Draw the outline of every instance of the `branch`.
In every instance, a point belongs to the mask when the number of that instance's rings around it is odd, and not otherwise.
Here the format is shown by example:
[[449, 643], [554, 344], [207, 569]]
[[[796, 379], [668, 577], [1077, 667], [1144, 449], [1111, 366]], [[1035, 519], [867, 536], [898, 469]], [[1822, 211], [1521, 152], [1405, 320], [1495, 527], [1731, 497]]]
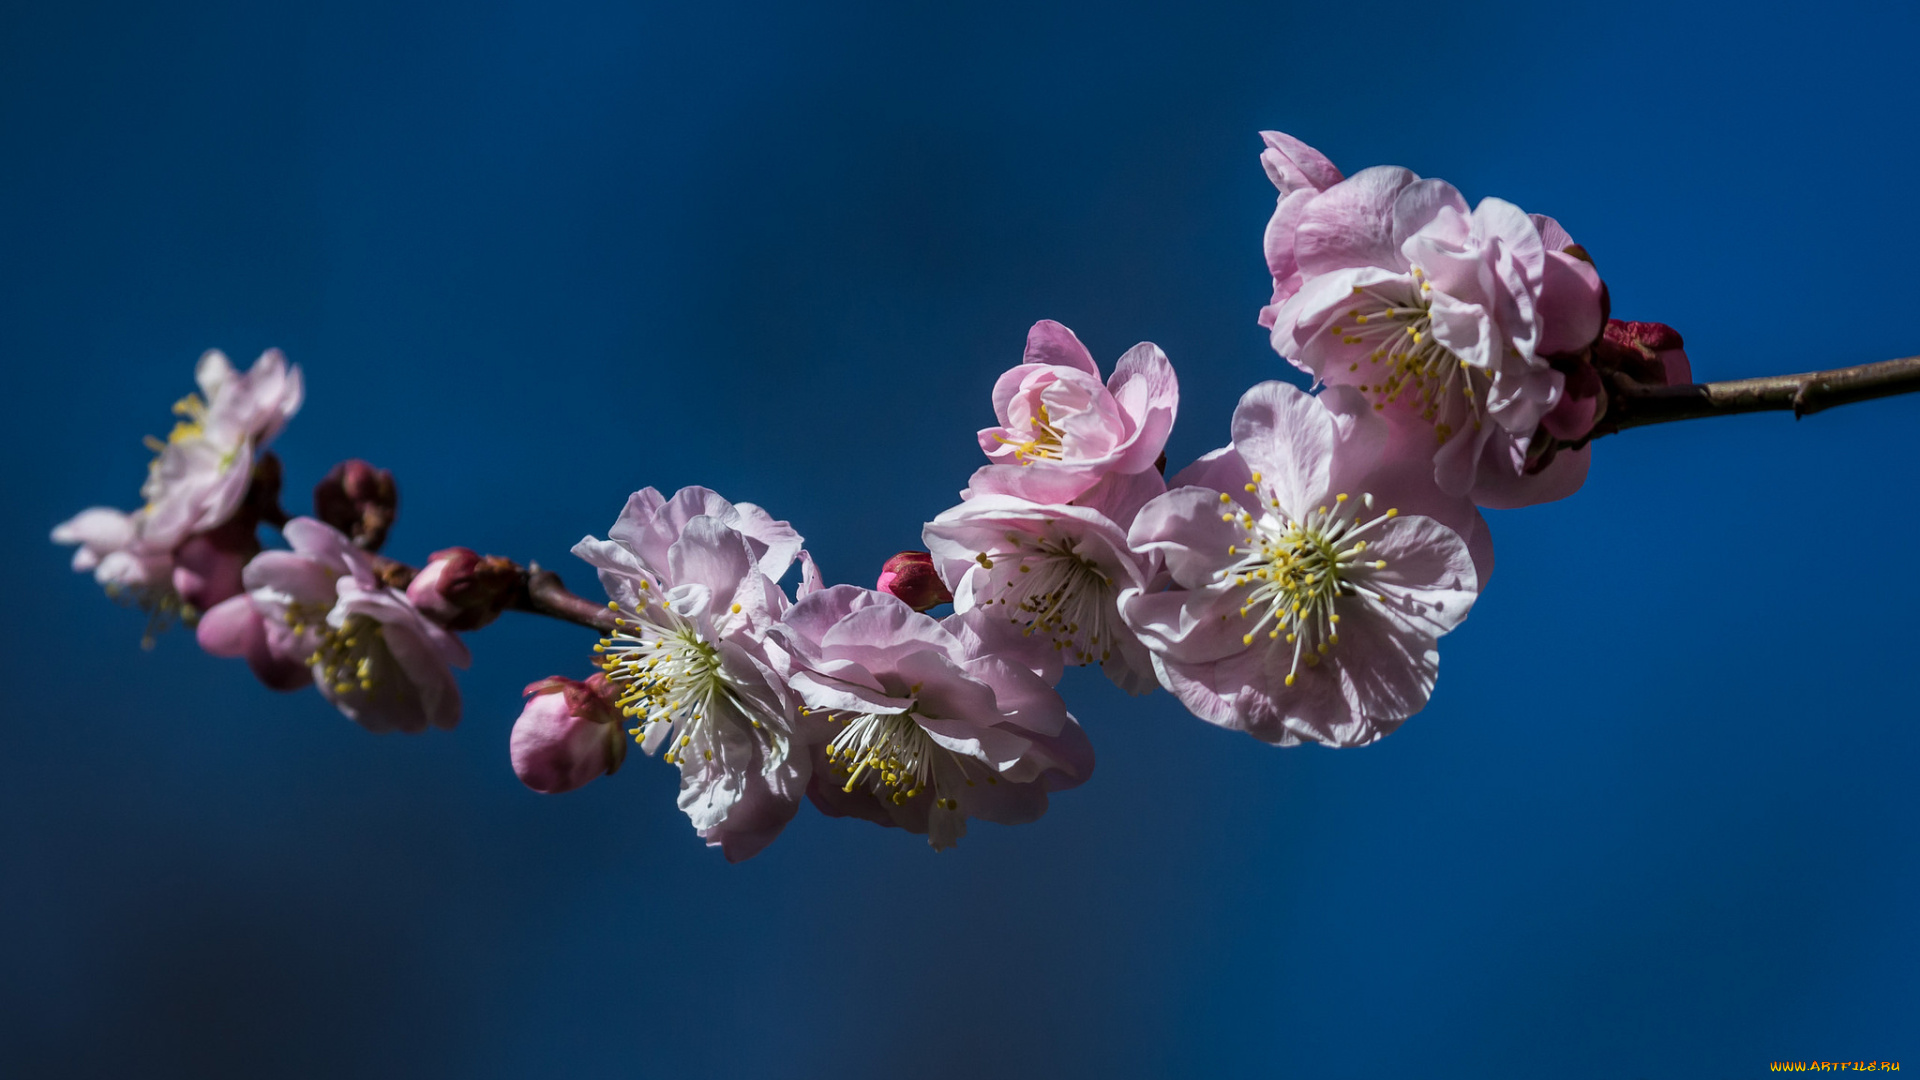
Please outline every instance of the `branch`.
[[1817, 372], [1665, 387], [1648, 387], [1621, 373], [1615, 373], [1607, 413], [1591, 437], [1595, 438], [1634, 427], [1717, 416], [1774, 411], [1792, 411], [1796, 418], [1843, 405], [1920, 390], [1920, 356]]
[[[455, 630], [480, 629], [502, 610], [516, 610], [566, 621], [606, 634], [615, 630], [615, 613], [605, 605], [571, 593], [563, 584], [558, 574], [533, 563], [522, 569], [501, 558], [498, 562], [518, 573], [518, 582], [501, 606], [488, 605], [477, 623], [465, 626], [436, 614], [434, 619]], [[420, 571], [409, 565], [382, 555], [370, 555], [375, 571], [382, 582], [390, 587], [404, 591]]]
[[614, 613], [604, 604], [594, 602], [572, 593], [564, 587], [558, 574], [531, 562], [526, 571], [523, 587], [515, 595], [510, 608], [575, 623], [607, 634], [614, 629]]

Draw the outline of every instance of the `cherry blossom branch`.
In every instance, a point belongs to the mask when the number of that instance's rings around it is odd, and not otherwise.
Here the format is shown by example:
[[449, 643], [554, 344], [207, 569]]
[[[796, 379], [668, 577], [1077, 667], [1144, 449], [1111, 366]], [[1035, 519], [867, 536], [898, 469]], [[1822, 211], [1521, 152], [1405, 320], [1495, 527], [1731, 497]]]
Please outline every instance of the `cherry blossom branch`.
[[[454, 629], [478, 629], [502, 610], [516, 610], [569, 622], [604, 633], [614, 629], [613, 613], [603, 605], [568, 591], [558, 574], [531, 561], [526, 567], [495, 556], [480, 560], [468, 553], [470, 564], [464, 568], [471, 575], [485, 562], [485, 578], [478, 590], [467, 592], [472, 601], [462, 613], [449, 610], [435, 612]], [[398, 491], [390, 473], [353, 458], [334, 467], [315, 489], [316, 514], [349, 535], [369, 556], [382, 583], [403, 592], [425, 571], [378, 553], [396, 516]], [[256, 463], [245, 502], [254, 518], [280, 531], [292, 519], [280, 504], [283, 470], [279, 458], [269, 450]], [[461, 548], [435, 555], [439, 558]]]
[[1717, 382], [1657, 387], [1645, 386], [1623, 373], [1615, 373], [1607, 414], [1595, 431], [1593, 437], [1648, 425], [1718, 416], [1774, 411], [1791, 411], [1796, 418], [1839, 406], [1920, 390], [1920, 356], [1829, 370]]
[[[465, 613], [468, 618], [477, 617], [478, 625], [460, 624], [458, 614], [448, 621], [452, 629], [477, 629], [491, 621], [494, 614], [502, 610], [515, 610], [565, 621], [604, 633], [614, 630], [614, 613], [606, 606], [575, 594], [566, 588], [557, 573], [531, 561], [525, 568], [504, 559], [490, 556], [485, 560], [512, 575], [512, 584], [499, 592], [484, 588], [475, 598], [476, 607]], [[371, 558], [381, 581], [391, 587], [404, 590], [424, 572], [391, 558], [376, 555]]]

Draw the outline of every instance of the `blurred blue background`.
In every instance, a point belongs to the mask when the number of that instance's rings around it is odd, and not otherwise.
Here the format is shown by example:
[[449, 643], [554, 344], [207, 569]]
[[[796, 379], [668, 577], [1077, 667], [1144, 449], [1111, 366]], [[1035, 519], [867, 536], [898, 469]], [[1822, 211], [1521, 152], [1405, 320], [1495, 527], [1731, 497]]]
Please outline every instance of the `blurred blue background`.
[[833, 579], [866, 583], [966, 481], [992, 383], [1041, 316], [1074, 326], [1106, 365], [1141, 338], [1166, 347], [1184, 383], [1173, 465], [1221, 443], [1238, 393], [1284, 370], [1253, 320], [1268, 291], [1260, 240], [1274, 195], [1257, 162], [1262, 126], [1295, 132], [1347, 169], [1393, 162], [1559, 217], [1599, 260], [1620, 315], [1678, 324], [1703, 379], [1829, 367], [1920, 352], [1912, 190], [1920, 173], [1913, 7], [1893, 4], [1217, 5], [633, 5], [557, 2], [121, 5], [72, 0], [0, 11], [0, 333], [18, 458], [5, 475], [0, 822], [0, 1075], [30, 1077], [1021, 1076], [1742, 1077], [1780, 1058], [1920, 1060], [1920, 731], [1915, 710], [1916, 400], [1644, 430], [1601, 443], [1588, 487], [1570, 502], [1493, 516], [1500, 570], [1445, 657], [1433, 704], [1389, 740], [1361, 751], [1276, 750], [1192, 720], [1165, 694], [1133, 701], [1082, 671], [1063, 686], [1101, 753], [1098, 775], [1030, 828], [977, 826], [957, 851], [808, 810], [764, 856], [735, 867], [700, 846], [673, 805], [674, 770], [637, 755], [617, 778], [556, 799], [523, 790], [505, 752], [524, 683], [585, 668], [586, 632], [518, 615], [476, 635], [462, 727], [420, 738], [370, 737], [312, 695], [274, 696], [176, 630], [143, 654], [139, 614], [114, 608], [46, 539], [51, 525], [88, 504], [136, 505], [147, 433], [163, 434], [200, 350], [284, 348], [309, 377], [308, 405], [280, 441], [293, 508], [332, 461], [358, 455], [397, 472], [404, 508], [389, 553], [411, 561], [452, 542], [557, 566], [588, 592], [568, 546], [608, 525], [631, 489], [703, 483], [794, 521]]

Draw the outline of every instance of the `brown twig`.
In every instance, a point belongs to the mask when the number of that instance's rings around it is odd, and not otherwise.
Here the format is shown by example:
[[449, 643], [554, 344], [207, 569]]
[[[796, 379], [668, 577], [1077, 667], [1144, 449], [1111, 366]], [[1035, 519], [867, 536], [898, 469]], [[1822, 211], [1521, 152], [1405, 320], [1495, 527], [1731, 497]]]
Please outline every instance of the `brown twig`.
[[614, 629], [614, 612], [602, 603], [596, 603], [572, 593], [564, 587], [558, 574], [535, 563], [529, 563], [523, 587], [515, 596], [510, 608], [575, 623], [605, 633]]
[[1817, 372], [1665, 387], [1647, 387], [1617, 373], [1606, 416], [1594, 432], [1594, 438], [1635, 427], [1718, 416], [1773, 411], [1792, 411], [1796, 418], [1846, 404], [1920, 391], [1920, 356]]

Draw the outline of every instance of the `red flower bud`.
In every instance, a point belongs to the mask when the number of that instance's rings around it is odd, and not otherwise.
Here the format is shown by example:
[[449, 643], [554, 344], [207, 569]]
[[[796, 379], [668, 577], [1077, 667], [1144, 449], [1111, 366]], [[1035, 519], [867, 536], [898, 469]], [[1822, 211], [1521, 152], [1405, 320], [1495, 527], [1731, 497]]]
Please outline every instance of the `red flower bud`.
[[397, 489], [391, 473], [357, 458], [336, 465], [314, 488], [315, 517], [349, 535], [364, 551], [379, 551], [397, 514]]
[[930, 553], [923, 551], [903, 551], [888, 559], [883, 566], [876, 585], [876, 590], [896, 596], [918, 611], [924, 611], [937, 605], [952, 602], [952, 594], [936, 573]]
[[1662, 323], [1609, 320], [1601, 341], [1595, 345], [1594, 363], [1603, 373], [1612, 370], [1623, 371], [1640, 383], [1650, 386], [1684, 385], [1693, 381], [1682, 338], [1678, 331]]
[[479, 629], [490, 623], [510, 604], [521, 585], [521, 569], [510, 560], [495, 556], [482, 557], [466, 547], [454, 547], [433, 553], [427, 565], [406, 588], [407, 596], [424, 615], [450, 630], [463, 631]]

